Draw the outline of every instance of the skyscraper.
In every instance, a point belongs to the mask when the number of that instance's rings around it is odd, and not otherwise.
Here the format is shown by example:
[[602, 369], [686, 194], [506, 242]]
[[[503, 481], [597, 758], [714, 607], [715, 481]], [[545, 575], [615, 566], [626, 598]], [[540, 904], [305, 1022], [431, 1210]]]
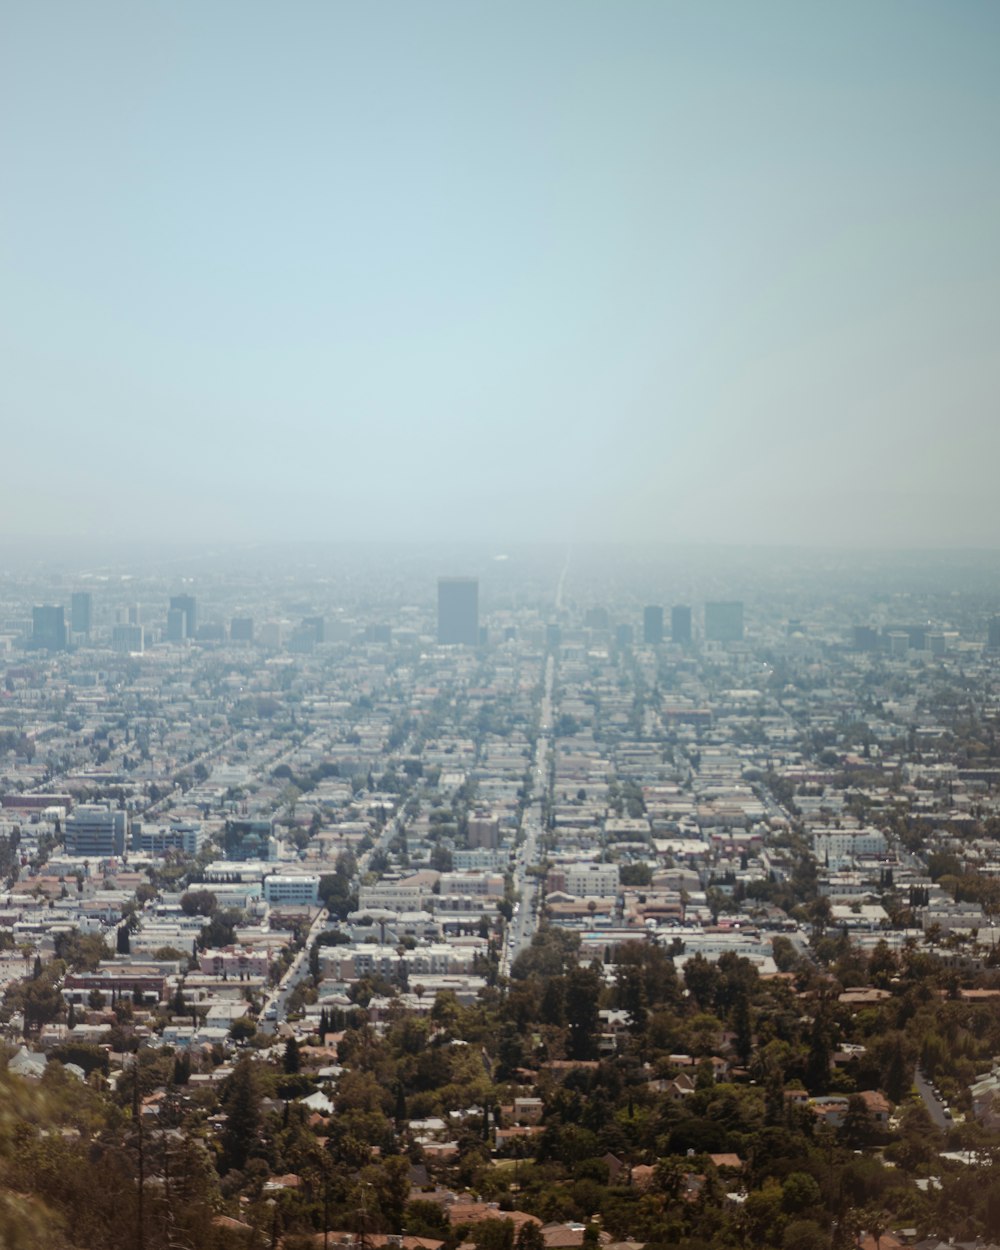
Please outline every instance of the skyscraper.
[[478, 580], [469, 577], [445, 577], [438, 580], [438, 642], [447, 645], [460, 645], [477, 646], [479, 641]]
[[318, 616], [312, 616], [303, 618], [302, 625], [304, 629], [312, 630], [314, 642], [320, 644], [325, 643], [325, 618], [320, 615]]
[[705, 637], [707, 641], [724, 642], [742, 641], [744, 635], [743, 614], [743, 603], [736, 601], [710, 602], [705, 604]]
[[189, 636], [187, 630], [187, 614], [182, 608], [172, 608], [167, 612], [166, 638], [168, 642], [180, 642]]
[[89, 634], [92, 627], [92, 593], [87, 591], [81, 591], [72, 593], [71, 602], [71, 633], [76, 634]]
[[664, 618], [663, 607], [656, 605], [651, 605], [644, 608], [643, 619], [643, 636], [644, 644], [654, 646], [659, 645], [663, 642], [664, 632]]
[[32, 645], [37, 648], [51, 650], [62, 650], [66, 648], [67, 639], [64, 606], [43, 605], [32, 607]]
[[671, 609], [671, 634], [673, 642], [683, 644], [689, 644], [692, 639], [692, 614], [690, 606], [676, 605]]
[[185, 615], [184, 637], [191, 638], [195, 637], [197, 629], [197, 606], [195, 596], [183, 594], [171, 597], [169, 606], [171, 611], [182, 611]]
[[254, 621], [252, 617], [235, 617], [231, 619], [230, 632], [230, 639], [234, 642], [254, 642]]

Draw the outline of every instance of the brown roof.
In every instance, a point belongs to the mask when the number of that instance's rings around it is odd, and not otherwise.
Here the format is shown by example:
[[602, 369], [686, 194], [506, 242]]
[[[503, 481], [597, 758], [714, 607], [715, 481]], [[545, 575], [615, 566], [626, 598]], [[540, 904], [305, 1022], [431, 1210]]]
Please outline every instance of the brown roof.
[[485, 1219], [510, 1219], [516, 1229], [527, 1223], [542, 1225], [537, 1217], [521, 1211], [504, 1211], [494, 1204], [478, 1202], [455, 1202], [445, 1207], [452, 1225], [480, 1222]]

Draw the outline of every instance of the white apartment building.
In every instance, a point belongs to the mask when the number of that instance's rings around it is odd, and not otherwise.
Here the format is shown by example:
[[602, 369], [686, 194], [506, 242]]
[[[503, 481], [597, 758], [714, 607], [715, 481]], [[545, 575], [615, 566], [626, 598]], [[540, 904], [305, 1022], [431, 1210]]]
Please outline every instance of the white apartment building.
[[447, 872], [442, 874], [440, 881], [440, 895], [468, 895], [502, 897], [504, 892], [504, 874], [492, 872]]
[[579, 898], [594, 897], [599, 898], [616, 897], [619, 891], [619, 866], [615, 863], [582, 862], [565, 866], [566, 893]]
[[823, 865], [827, 864], [834, 869], [848, 864], [860, 855], [871, 855], [880, 856], [886, 854], [888, 849], [885, 836], [881, 830], [869, 827], [861, 830], [847, 830], [829, 829], [815, 832], [813, 836], [813, 852], [818, 864]]

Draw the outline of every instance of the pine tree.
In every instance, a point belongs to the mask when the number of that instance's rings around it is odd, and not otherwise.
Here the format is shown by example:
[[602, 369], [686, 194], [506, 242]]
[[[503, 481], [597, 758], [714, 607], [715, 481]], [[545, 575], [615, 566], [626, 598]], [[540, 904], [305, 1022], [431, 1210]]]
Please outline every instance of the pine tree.
[[287, 1040], [284, 1053], [284, 1070], [286, 1074], [295, 1074], [299, 1072], [301, 1067], [301, 1061], [298, 1042], [293, 1036]]

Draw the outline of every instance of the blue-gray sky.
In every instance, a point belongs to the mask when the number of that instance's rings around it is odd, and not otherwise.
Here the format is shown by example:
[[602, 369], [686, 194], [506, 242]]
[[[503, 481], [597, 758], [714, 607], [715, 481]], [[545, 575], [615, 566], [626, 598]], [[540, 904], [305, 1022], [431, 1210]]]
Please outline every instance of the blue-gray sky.
[[1000, 546], [1000, 412], [1000, 6], [990, 2], [557, 2], [129, 2], [12, 0], [0, 8], [0, 376], [3, 533], [236, 538], [581, 538]]

